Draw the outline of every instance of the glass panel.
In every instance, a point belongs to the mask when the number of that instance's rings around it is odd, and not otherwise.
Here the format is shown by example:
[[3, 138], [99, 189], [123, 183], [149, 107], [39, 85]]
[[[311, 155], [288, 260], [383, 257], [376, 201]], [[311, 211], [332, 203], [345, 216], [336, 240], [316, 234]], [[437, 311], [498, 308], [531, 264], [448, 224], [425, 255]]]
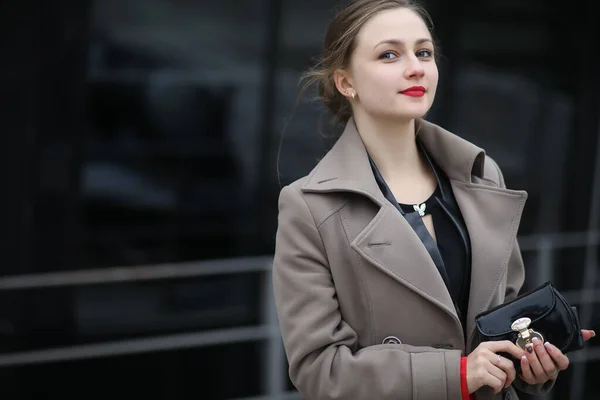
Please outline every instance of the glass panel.
[[95, 2], [88, 83], [88, 137], [82, 176], [82, 197], [84, 213], [86, 266], [131, 265], [242, 255], [252, 252], [254, 226], [251, 219], [256, 212], [255, 192], [260, 138], [258, 134], [262, 72], [261, 55], [264, 35], [265, 15], [260, 2], [245, 0], [199, 2], [187, 1], [169, 2], [154, 0], [143, 1], [104, 0]]

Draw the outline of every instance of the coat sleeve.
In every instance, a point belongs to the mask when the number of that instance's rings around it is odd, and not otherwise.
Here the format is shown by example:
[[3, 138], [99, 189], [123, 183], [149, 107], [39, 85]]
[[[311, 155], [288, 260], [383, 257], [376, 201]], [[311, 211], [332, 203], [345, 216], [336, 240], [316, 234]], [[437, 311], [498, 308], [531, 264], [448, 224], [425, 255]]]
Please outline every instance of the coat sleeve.
[[[516, 242], [508, 265], [507, 276], [507, 285], [505, 295], [505, 303], [517, 297], [523, 285], [525, 277], [525, 272], [523, 258], [518, 244]], [[550, 391], [554, 385], [555, 380], [549, 380], [543, 384], [531, 385], [525, 382], [518, 376], [513, 384], [521, 392], [534, 395], [543, 395]], [[500, 187], [506, 188], [505, 182], [501, 171], [497, 164], [490, 158], [489, 158], [495, 167], [498, 181]]]
[[324, 244], [317, 226], [302, 193], [293, 185], [284, 188], [280, 194], [278, 228], [273, 269], [273, 289], [284, 346], [289, 363], [290, 378], [305, 400], [350, 399], [357, 400], [386, 399], [461, 399], [460, 370], [461, 351], [402, 345], [377, 345], [358, 349], [357, 333], [342, 318]]

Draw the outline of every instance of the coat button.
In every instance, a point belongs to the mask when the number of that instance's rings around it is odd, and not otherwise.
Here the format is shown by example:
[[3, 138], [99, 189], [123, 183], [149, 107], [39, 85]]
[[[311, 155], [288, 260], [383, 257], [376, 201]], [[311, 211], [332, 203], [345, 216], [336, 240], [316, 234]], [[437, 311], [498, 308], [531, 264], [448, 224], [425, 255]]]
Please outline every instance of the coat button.
[[382, 342], [382, 344], [402, 344], [402, 343], [397, 337], [393, 336], [387, 336]]

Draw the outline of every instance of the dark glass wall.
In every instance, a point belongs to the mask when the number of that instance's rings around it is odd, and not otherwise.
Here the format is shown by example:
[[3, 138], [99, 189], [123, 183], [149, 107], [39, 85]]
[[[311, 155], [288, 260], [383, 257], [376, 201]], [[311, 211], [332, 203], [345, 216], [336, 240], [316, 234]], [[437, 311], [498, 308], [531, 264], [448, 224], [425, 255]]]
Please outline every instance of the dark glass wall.
[[[340, 133], [310, 91], [297, 102], [299, 76], [319, 53], [326, 27], [338, 2], [318, 0], [249, 0], [189, 1], [85, 0], [69, 5], [57, 1], [5, 2], [0, 6], [3, 96], [0, 117], [5, 139], [4, 153], [3, 264], [1, 276], [150, 265], [272, 254], [279, 188], [310, 172]], [[598, 134], [598, 28], [590, 4], [581, 1], [567, 8], [548, 2], [453, 2], [430, 0], [425, 2], [435, 22], [435, 34], [442, 44], [441, 79], [437, 98], [429, 119], [482, 146], [502, 166], [508, 186], [530, 192], [520, 235], [583, 231], [589, 226], [594, 161]], [[255, 272], [218, 277], [0, 291], [0, 344], [3, 354], [47, 348], [256, 325], [259, 320], [260, 277]], [[95, 389], [97, 395], [111, 395], [110, 385], [98, 388], [97, 376], [129, 393], [150, 398], [184, 398], [186, 391], [202, 398], [226, 399], [260, 394], [264, 358], [262, 342], [249, 340], [238, 344], [0, 369], [0, 392], [17, 400], [81, 392], [63, 383], [65, 375]], [[584, 246], [551, 252], [554, 278], [561, 291], [583, 287]], [[529, 286], [534, 282], [539, 253], [525, 249]], [[572, 381], [569, 373], [557, 383], [556, 398], [566, 398]], [[587, 375], [598, 374], [598, 361], [588, 363]], [[590, 379], [586, 381], [587, 396], [597, 395]]]
[[207, 2], [119, 1], [95, 1], [90, 50], [90, 65], [88, 79], [88, 129], [82, 175], [83, 217], [86, 229], [85, 242], [86, 266], [131, 265], [241, 256], [263, 251], [256, 241], [259, 177], [265, 82], [265, 31], [268, 27], [265, 2], [231, 0]]

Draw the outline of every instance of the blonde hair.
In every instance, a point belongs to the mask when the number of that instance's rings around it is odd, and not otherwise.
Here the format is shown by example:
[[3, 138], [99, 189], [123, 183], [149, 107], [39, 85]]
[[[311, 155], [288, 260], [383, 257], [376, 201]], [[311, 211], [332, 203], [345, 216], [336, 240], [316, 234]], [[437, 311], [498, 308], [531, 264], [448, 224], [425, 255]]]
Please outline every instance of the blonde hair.
[[337, 90], [334, 80], [334, 73], [337, 69], [349, 67], [351, 57], [356, 47], [358, 34], [367, 21], [380, 12], [397, 8], [406, 8], [411, 10], [421, 17], [431, 33], [433, 29], [433, 24], [430, 16], [420, 4], [412, 0], [352, 0], [334, 16], [328, 27], [321, 56], [315, 65], [302, 75], [300, 82], [304, 81], [299, 96], [300, 98], [310, 86], [316, 83], [318, 96], [341, 125], [345, 125], [352, 115], [352, 111], [349, 101]]

